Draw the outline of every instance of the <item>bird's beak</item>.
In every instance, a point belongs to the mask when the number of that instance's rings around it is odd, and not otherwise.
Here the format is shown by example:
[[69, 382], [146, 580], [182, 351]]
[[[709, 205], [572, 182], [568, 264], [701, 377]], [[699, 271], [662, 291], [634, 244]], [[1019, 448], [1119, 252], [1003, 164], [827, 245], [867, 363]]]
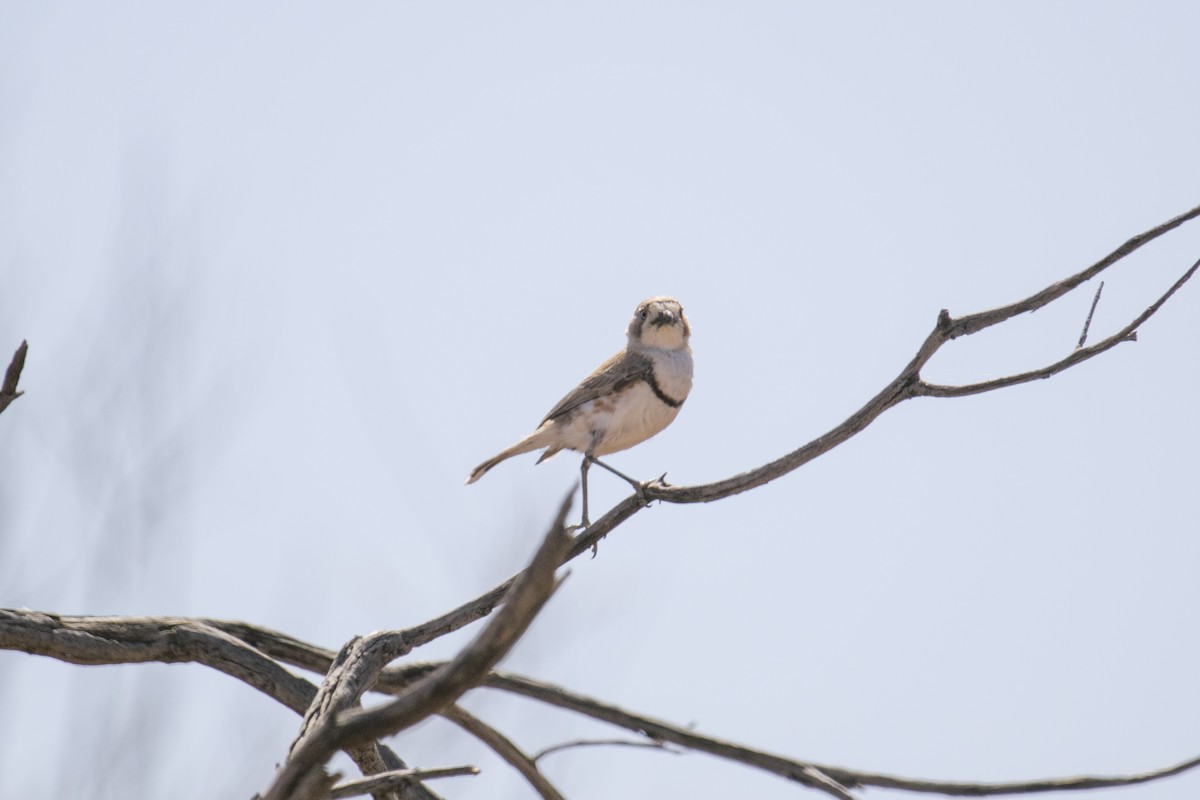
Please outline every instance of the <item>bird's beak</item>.
[[674, 316], [670, 311], [664, 310], [665, 311], [660, 311], [652, 321], [655, 326], [672, 325], [675, 320]]

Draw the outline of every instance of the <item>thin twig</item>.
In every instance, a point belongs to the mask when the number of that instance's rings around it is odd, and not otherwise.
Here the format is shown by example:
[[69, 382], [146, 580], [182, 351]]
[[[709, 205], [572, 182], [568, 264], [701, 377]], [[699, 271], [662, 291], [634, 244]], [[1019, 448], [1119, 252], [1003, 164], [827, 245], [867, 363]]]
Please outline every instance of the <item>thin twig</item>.
[[479, 774], [479, 769], [471, 765], [446, 768], [396, 770], [346, 782], [333, 787], [328, 794], [329, 800], [339, 800], [350, 797], [392, 791], [411, 784], [415, 781], [422, 781], [448, 777], [453, 777]]
[[[488, 676], [485, 685], [537, 700], [633, 731], [657, 742], [667, 742], [767, 771], [789, 780], [818, 789], [842, 800], [851, 800], [850, 789], [855, 787], [854, 771], [796, 760], [713, 738], [652, 718], [628, 712], [616, 706], [572, 692], [557, 686], [510, 673], [495, 671]], [[378, 689], [402, 692], [404, 687], [441, 666], [440, 662], [389, 669], [381, 676]]]
[[706, 753], [760, 769], [822, 791], [844, 800], [852, 797], [848, 791], [858, 785], [854, 771], [791, 759], [700, 734], [695, 731], [641, 715], [633, 714], [614, 705], [565, 690], [560, 687], [509, 673], [495, 672], [486, 680], [488, 686], [531, 698], [639, 733], [653, 741], [670, 743], [692, 750]]
[[534, 699], [642, 734], [656, 741], [666, 742], [767, 771], [788, 779], [805, 781], [798, 776], [823, 775], [845, 789], [868, 786], [906, 790], [911, 792], [960, 796], [978, 796], [1028, 793], [1064, 790], [1078, 790], [1145, 783], [1177, 775], [1200, 766], [1200, 757], [1155, 771], [1122, 776], [1088, 776], [1005, 783], [982, 783], [931, 781], [874, 773], [793, 759], [702, 735], [694, 731], [644, 716], [630, 713], [616, 706], [525, 677], [505, 672], [494, 672], [486, 685]]
[[1051, 285], [1029, 297], [1006, 306], [965, 316], [952, 321], [951, 338], [974, 333], [1023, 313], [1035, 311], [1045, 306], [1096, 276], [1106, 269], [1148, 243], [1200, 215], [1199, 205], [1165, 222], [1131, 238], [1094, 264], [1067, 278]]
[[[1154, 771], [1118, 776], [1087, 776], [1001, 783], [931, 781], [863, 771], [793, 759], [727, 742], [645, 716], [630, 713], [616, 706], [525, 677], [505, 672], [493, 672], [486, 685], [534, 699], [639, 733], [653, 740], [666, 742], [764, 770], [788, 779], [799, 780], [798, 773], [810, 778], [815, 774], [824, 776], [846, 789], [868, 786], [899, 789], [916, 793], [974, 796], [1020, 794], [1053, 791], [1083, 790], [1146, 783], [1174, 776], [1200, 767], [1200, 757]], [[420, 665], [409, 668], [417, 671], [429, 669], [434, 665]]]
[[1081, 776], [1020, 782], [997, 783], [949, 782], [930, 781], [892, 776], [883, 774], [857, 773], [857, 777], [861, 785], [897, 789], [917, 793], [930, 793], [970, 797], [1028, 794], [1063, 791], [1080, 791], [1136, 785], [1152, 782], [1175, 776], [1200, 767], [1200, 756], [1159, 770], [1120, 776]]
[[529, 756], [510, 740], [497, 730], [468, 712], [459, 705], [452, 705], [442, 711], [442, 716], [458, 725], [481, 741], [522, 775], [543, 800], [566, 800], [563, 796], [538, 769], [534, 759]]
[[648, 741], [608, 738], [610, 739], [582, 739], [565, 742], [545, 748], [532, 757], [535, 763], [547, 756], [572, 749], [603, 746], [611, 746], [646, 749], [654, 749], [674, 755], [682, 755], [683, 751], [670, 748], [666, 742], [652, 740]]
[[1040, 369], [974, 384], [955, 386], [929, 384], [922, 381], [913, 389], [914, 394], [935, 397], [958, 397], [981, 393], [1036, 380], [1048, 378], [1127, 341], [1137, 341], [1137, 332], [1141, 325], [1158, 311], [1176, 291], [1182, 287], [1200, 268], [1199, 259], [1161, 296], [1136, 318], [1120, 330], [1100, 342], [1074, 351], [1067, 357]]
[[1076, 349], [1082, 349], [1085, 344], [1090, 326], [1104, 286], [1104, 281], [1100, 281], [1097, 291], [1094, 297], [1083, 327]]

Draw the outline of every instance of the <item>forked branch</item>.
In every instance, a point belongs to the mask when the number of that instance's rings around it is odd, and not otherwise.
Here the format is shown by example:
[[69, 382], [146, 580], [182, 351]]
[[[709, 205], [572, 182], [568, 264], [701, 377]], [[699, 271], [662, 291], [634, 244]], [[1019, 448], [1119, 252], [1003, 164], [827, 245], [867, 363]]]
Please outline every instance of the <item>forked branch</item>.
[[[1150, 772], [1111, 776], [1084, 776], [1000, 783], [934, 781], [877, 773], [794, 759], [704, 735], [694, 730], [638, 714], [558, 686], [507, 672], [492, 671], [484, 677], [482, 686], [515, 694], [619, 727], [641, 737], [650, 747], [667, 743], [811, 785], [816, 776], [823, 776], [848, 790], [870, 786], [903, 790], [915, 793], [960, 796], [1008, 795], [1118, 787], [1162, 780], [1200, 767], [1200, 757]], [[241, 633], [260, 658], [270, 657], [320, 674], [330, 670], [336, 654], [278, 632], [245, 623], [200, 619], [59, 617], [26, 610], [0, 610], [0, 648], [19, 650], [81, 664], [117, 664], [160, 660], [140, 650], [146, 639], [161, 639], [174, 654], [171, 660], [213, 664], [224, 661], [225, 640], [212, 637], [173, 637], [182, 624]], [[376, 691], [400, 694], [446, 665], [444, 661], [385, 669], [376, 684]], [[301, 714], [308, 702], [295, 703], [296, 690], [282, 690], [274, 681], [254, 680], [247, 683]], [[312, 698], [317, 688], [301, 678], [293, 678]], [[279, 675], [283, 667], [272, 662], [270, 674]]]
[[[478, 637], [454, 658], [406, 688], [388, 703], [370, 710], [350, 709], [338, 713], [335, 705], [329, 713], [319, 713], [293, 748], [270, 788], [263, 795], [263, 800], [282, 800], [293, 797], [339, 748], [367, 744], [405, 729], [446, 708], [468, 690], [480, 684], [492, 668], [523, 634], [556, 587], [555, 572], [563, 560], [569, 541], [563, 522], [571, 504], [568, 497], [530, 565], [513, 585], [504, 605]], [[337, 693], [343, 698], [355, 693], [351, 691]]]

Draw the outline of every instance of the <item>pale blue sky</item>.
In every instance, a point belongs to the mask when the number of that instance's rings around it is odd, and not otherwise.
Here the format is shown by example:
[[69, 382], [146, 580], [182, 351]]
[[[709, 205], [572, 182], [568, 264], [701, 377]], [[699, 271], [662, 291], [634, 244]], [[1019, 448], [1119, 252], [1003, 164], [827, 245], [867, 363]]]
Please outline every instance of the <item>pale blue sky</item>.
[[[30, 340], [24, 396], [0, 418], [0, 605], [79, 614], [173, 614], [244, 618], [335, 649], [353, 634], [418, 623], [489, 587], [523, 565], [579, 468], [575, 457], [513, 459], [466, 488], [468, 470], [533, 427], [560, 396], [621, 345], [625, 322], [640, 299], [664, 292], [680, 298], [695, 329], [696, 387], [675, 424], [655, 439], [609, 461], [627, 473], [693, 484], [726, 477], [790, 451], [848, 416], [905, 364], [944, 306], [957, 315], [1015, 300], [1090, 263], [1130, 236], [1200, 203], [1200, 8], [1192, 3], [1040, 3], [166, 4], [28, 4], [0, 0], [0, 354]], [[700, 731], [795, 757], [929, 778], [996, 780], [1148, 770], [1200, 754], [1198, 481], [1200, 286], [1188, 286], [1129, 344], [1052, 380], [970, 399], [905, 403], [832, 454], [769, 486], [707, 507], [652, 507], [616, 531], [570, 578], [505, 666]], [[0, 797], [247, 797], [267, 783], [299, 720], [235, 681], [197, 666], [80, 667], [0, 652]], [[806, 789], [707, 757], [623, 750], [584, 750], [549, 758], [545, 771], [572, 800], [623, 797], [802, 797]], [[1094, 285], [1042, 312], [945, 348], [925, 372], [931, 380], [962, 383], [1044, 364], [1074, 347]], [[1109, 273], [1092, 336], [1119, 329], [1200, 256], [1200, 222], [1147, 248]], [[447, 798], [531, 797], [520, 777], [447, 724], [434, 721], [393, 741], [404, 758], [422, 767], [476, 762], [485, 774], [438, 785]], [[465, 705], [530, 750], [612, 730], [494, 693], [472, 693]], [[1196, 794], [1200, 775], [1105, 794], [1142, 800]], [[591, 483], [597, 512], [626, 495], [626, 485], [599, 472]], [[464, 637], [431, 644], [418, 658], [446, 656]]]

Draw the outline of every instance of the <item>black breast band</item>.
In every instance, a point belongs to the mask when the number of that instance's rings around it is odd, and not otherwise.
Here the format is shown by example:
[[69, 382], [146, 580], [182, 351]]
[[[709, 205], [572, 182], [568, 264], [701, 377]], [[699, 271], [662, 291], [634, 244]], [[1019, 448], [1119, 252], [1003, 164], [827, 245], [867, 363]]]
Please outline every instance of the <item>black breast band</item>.
[[647, 382], [656, 397], [671, 408], [678, 408], [683, 404], [684, 400], [676, 400], [665, 393], [659, 384], [652, 369], [648, 371]]

